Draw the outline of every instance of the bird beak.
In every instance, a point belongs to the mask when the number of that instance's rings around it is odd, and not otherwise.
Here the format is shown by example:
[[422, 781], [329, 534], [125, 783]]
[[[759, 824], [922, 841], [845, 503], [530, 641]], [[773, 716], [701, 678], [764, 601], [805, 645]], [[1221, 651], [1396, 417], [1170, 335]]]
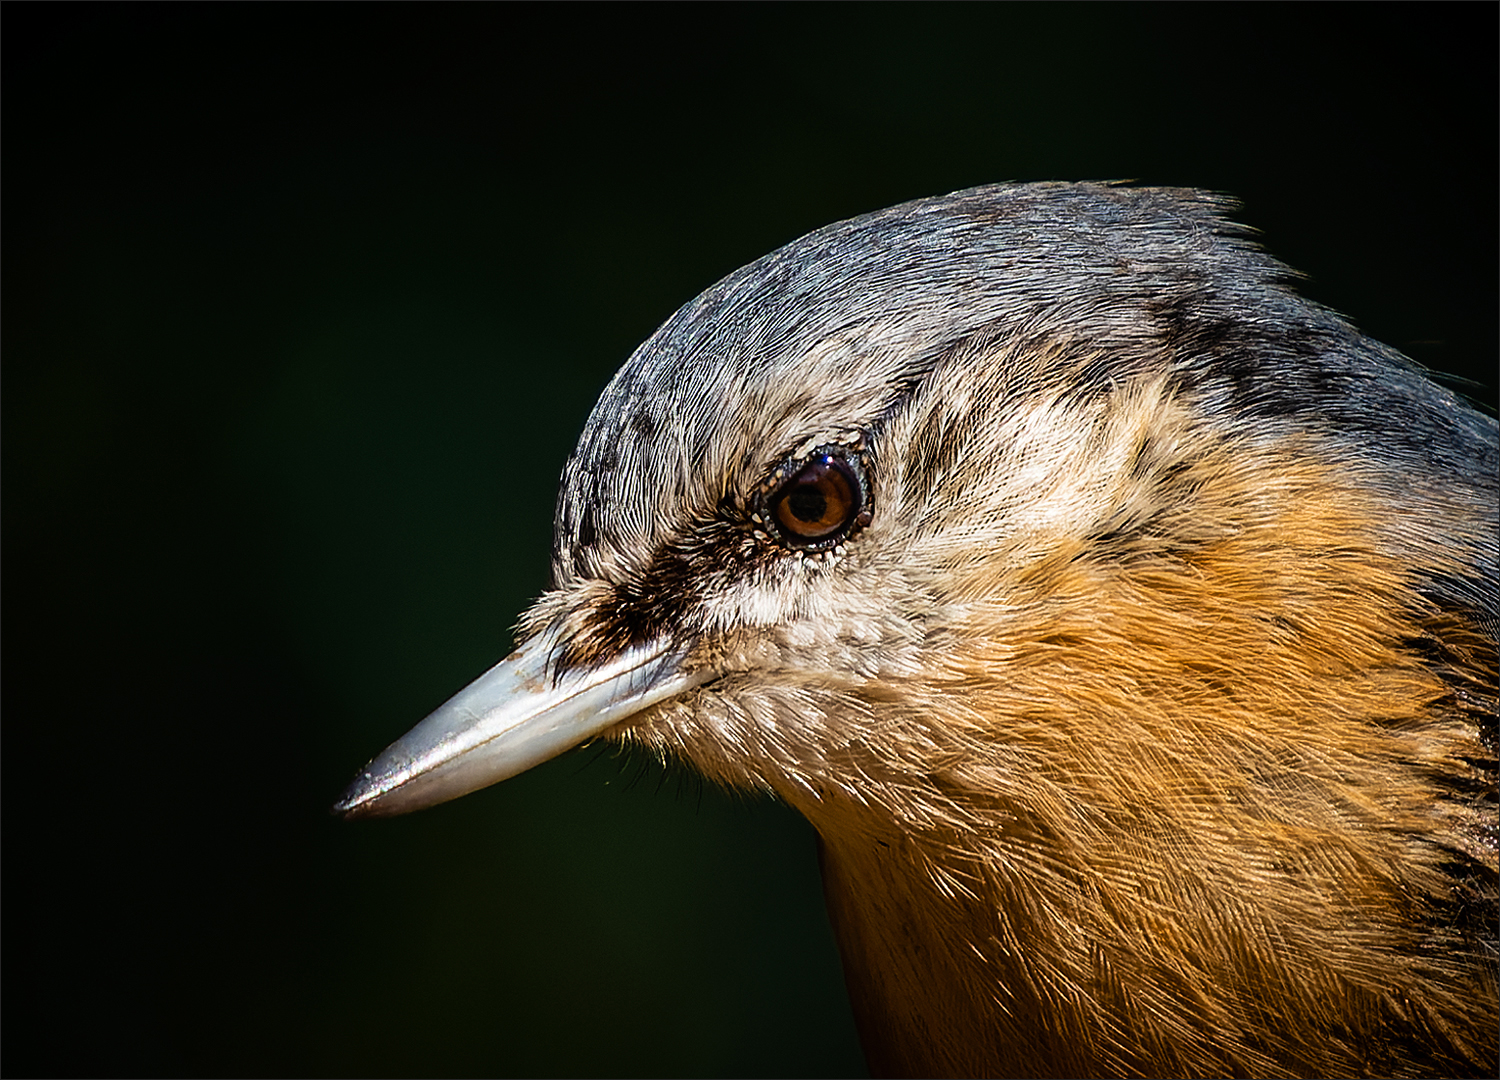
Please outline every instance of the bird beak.
[[707, 681], [711, 673], [684, 673], [681, 669], [683, 650], [663, 640], [636, 646], [595, 667], [570, 670], [554, 677], [552, 659], [561, 639], [554, 630], [539, 634], [449, 700], [370, 763], [332, 809], [346, 818], [398, 815], [448, 801], [520, 773], [598, 735], [622, 719]]

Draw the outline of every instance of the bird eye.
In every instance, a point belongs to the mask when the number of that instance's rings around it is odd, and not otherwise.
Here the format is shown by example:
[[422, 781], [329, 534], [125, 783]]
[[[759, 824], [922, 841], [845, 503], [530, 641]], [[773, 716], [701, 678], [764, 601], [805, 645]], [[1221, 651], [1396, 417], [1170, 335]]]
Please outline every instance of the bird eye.
[[779, 538], [788, 546], [807, 551], [825, 551], [841, 542], [857, 527], [869, 522], [867, 491], [862, 469], [842, 448], [827, 447], [817, 450], [808, 459], [786, 463], [777, 473], [782, 476], [790, 475], [764, 502], [765, 518]]

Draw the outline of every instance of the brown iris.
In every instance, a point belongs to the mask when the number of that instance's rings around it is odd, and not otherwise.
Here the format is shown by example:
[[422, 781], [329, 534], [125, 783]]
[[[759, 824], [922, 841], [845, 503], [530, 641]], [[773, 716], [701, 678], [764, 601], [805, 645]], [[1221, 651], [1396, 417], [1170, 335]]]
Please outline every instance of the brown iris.
[[773, 492], [766, 504], [774, 530], [785, 543], [798, 549], [818, 551], [833, 547], [844, 539], [856, 524], [866, 523], [870, 517], [865, 511], [866, 492], [862, 472], [841, 450], [823, 447], [802, 463], [792, 462], [782, 468], [787, 472], [796, 471]]

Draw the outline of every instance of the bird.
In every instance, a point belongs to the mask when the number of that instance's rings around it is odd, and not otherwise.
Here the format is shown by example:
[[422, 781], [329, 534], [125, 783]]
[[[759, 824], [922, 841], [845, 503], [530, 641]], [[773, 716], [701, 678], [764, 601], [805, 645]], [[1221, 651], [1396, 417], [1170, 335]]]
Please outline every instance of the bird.
[[818, 229], [725, 277], [675, 313], [631, 355], [602, 393], [561, 476], [548, 588], [519, 619], [516, 650], [367, 765], [334, 809], [348, 818], [404, 813], [463, 795], [593, 740], [639, 748], [728, 788], [774, 795], [811, 822], [853, 1012], [872, 1074], [896, 1076], [1495, 1076], [1497, 1068], [1497, 561], [1497, 423], [1409, 360], [1297, 292], [1298, 276], [1268, 253], [1225, 195], [1135, 183], [995, 184], [905, 203]]

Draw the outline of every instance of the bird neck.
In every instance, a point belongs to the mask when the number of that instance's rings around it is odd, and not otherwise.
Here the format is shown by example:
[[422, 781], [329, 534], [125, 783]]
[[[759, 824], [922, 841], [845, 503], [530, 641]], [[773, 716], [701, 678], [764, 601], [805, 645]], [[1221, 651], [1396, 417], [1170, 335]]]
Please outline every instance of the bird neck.
[[[1004, 949], [990, 947], [1005, 924], [992, 900], [955, 880], [951, 868], [935, 875], [930, 853], [894, 833], [889, 839], [869, 838], [865, 844], [820, 840], [819, 849], [827, 907], [840, 949], [850, 1000], [872, 1076], [1090, 1075], [1091, 1064], [1076, 1024], [1082, 1016], [1066, 1009], [1051, 1009], [1034, 991], [1027, 977], [1027, 959], [1046, 954], [1048, 948], [1011, 939]], [[940, 888], [943, 879], [953, 884], [951, 891]]]

